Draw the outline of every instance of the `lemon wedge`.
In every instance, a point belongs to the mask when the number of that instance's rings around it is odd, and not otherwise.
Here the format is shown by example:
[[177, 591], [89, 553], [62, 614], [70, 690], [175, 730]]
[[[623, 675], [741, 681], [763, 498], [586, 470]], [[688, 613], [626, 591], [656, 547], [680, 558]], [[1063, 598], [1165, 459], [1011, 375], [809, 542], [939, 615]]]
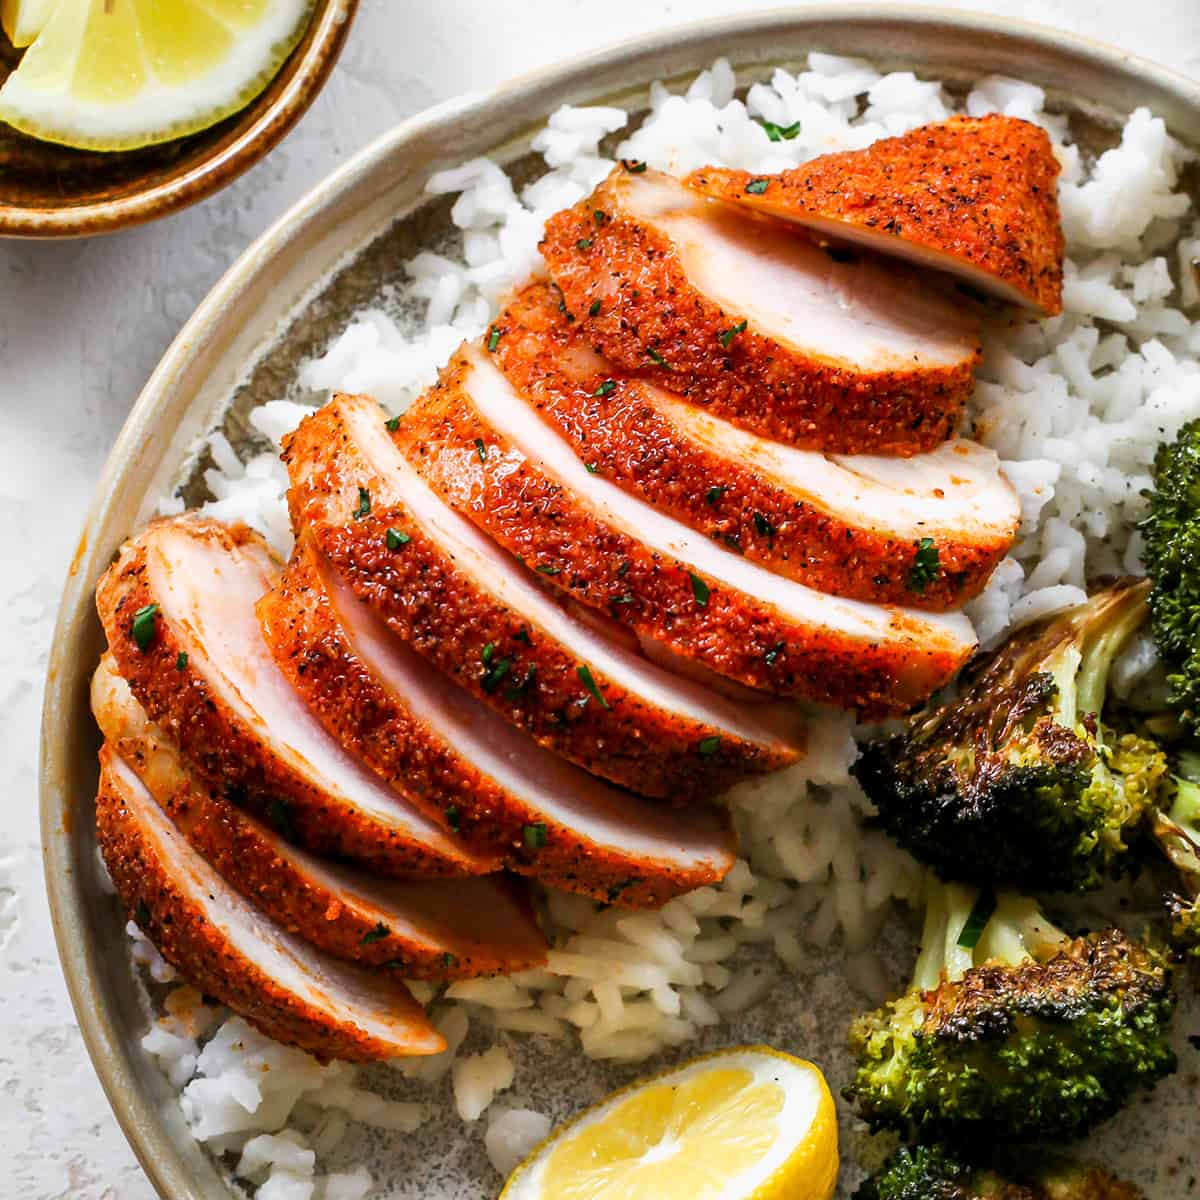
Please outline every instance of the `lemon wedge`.
[[57, 0], [0, 0], [0, 24], [14, 46], [20, 48], [28, 45], [42, 30], [50, 17]]
[[[311, 14], [313, 0], [54, 0], [45, 23], [0, 91], [0, 120], [33, 137], [74, 147], [108, 151], [127, 150], [177, 138], [210, 126], [239, 110], [265, 88], [300, 39]], [[19, 0], [21, 13], [31, 0]]]
[[812, 1064], [762, 1045], [721, 1051], [622, 1089], [558, 1129], [514, 1171], [500, 1197], [505, 1200], [830, 1200], [836, 1184], [839, 1165], [835, 1105], [821, 1072]]

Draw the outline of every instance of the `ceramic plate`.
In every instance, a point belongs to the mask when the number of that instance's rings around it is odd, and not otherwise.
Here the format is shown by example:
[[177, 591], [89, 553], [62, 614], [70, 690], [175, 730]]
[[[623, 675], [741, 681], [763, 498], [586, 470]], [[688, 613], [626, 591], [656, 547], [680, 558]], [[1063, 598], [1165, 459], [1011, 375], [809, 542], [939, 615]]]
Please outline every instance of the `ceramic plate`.
[[[165, 355], [134, 408], [105, 469], [64, 590], [47, 681], [42, 742], [42, 825], [48, 888], [61, 959], [86, 1043], [117, 1116], [150, 1179], [168, 1200], [211, 1200], [229, 1193], [218, 1171], [189, 1136], [167, 1083], [137, 1046], [147, 1021], [146, 999], [130, 970], [123, 926], [114, 900], [101, 889], [92, 830], [98, 736], [87, 706], [88, 679], [104, 642], [92, 605], [93, 585], [122, 539], [152, 513], [158, 496], [182, 484], [189, 501], [204, 498], [191, 451], [198, 437], [220, 424], [237, 446], [247, 441], [246, 412], [286, 392], [298, 362], [320, 349], [354, 312], [400, 278], [400, 264], [421, 248], [435, 248], [449, 233], [448, 202], [426, 198], [422, 187], [432, 172], [478, 155], [491, 155], [520, 173], [533, 131], [562, 103], [617, 103], [638, 111], [653, 79], [681, 82], [724, 54], [747, 83], [814, 50], [869, 57], [884, 68], [907, 67], [965, 85], [980, 75], [1001, 72], [1045, 86], [1052, 107], [1072, 112], [1083, 129], [1113, 128], [1134, 106], [1147, 105], [1185, 142], [1200, 148], [1200, 85], [1118, 51], [1039, 28], [981, 17], [855, 4], [741, 18], [678, 29], [600, 52], [511, 84], [498, 92], [452, 101], [399, 126], [333, 174], [250, 248], [204, 301]], [[388, 1173], [399, 1195], [443, 1198], [487, 1195], [497, 1185], [476, 1138], [464, 1138], [453, 1115], [425, 1126], [416, 1137], [351, 1140], [344, 1154]], [[1185, 1072], [1125, 1117], [1116, 1140], [1133, 1151], [1158, 1200], [1186, 1195], [1195, 1085]], [[821, 1017], [822, 1001], [842, 986], [833, 959], [826, 969], [777, 989], [742, 1023], [718, 1031], [720, 1042], [765, 1039], [823, 1060], [840, 1053], [845, 1030]], [[629, 1075], [528, 1040], [517, 1080], [535, 1080], [521, 1099], [558, 1117]], [[790, 1014], [798, 995], [818, 1019], [801, 1030]]]

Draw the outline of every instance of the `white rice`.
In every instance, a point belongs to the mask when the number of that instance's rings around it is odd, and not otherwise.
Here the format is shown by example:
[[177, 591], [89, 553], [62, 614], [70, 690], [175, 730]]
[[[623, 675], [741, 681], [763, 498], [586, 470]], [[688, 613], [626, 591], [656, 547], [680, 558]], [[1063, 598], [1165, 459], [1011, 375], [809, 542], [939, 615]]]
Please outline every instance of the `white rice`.
[[[985, 645], [1014, 626], [1072, 605], [1097, 573], [1139, 570], [1138, 519], [1156, 445], [1200, 413], [1200, 292], [1192, 266], [1200, 245], [1186, 196], [1175, 189], [1185, 153], [1144, 109], [1130, 116], [1119, 145], [1090, 164], [1067, 139], [1066, 120], [1044, 113], [1042, 90], [1012, 79], [983, 79], [965, 100], [966, 112], [1002, 111], [1044, 124], [1064, 166], [1060, 194], [1068, 245], [1064, 314], [1044, 322], [1007, 314], [989, 326], [972, 417], [976, 436], [997, 450], [1023, 502], [1022, 538], [969, 611]], [[740, 785], [728, 797], [741, 832], [744, 857], [723, 883], [673, 900], [657, 913], [632, 914], [561, 893], [547, 897], [554, 945], [547, 968], [508, 978], [415, 988], [450, 1044], [436, 1059], [395, 1064], [411, 1084], [433, 1089], [449, 1072], [459, 1116], [475, 1123], [515, 1080], [509, 1039], [536, 1034], [594, 1058], [634, 1061], [692, 1040], [756, 1003], [783, 972], [805, 972], [818, 948], [841, 939], [845, 983], [876, 1003], [886, 988], [871, 941], [892, 901], [917, 899], [922, 873], [889, 839], [861, 827], [868, 803], [847, 772], [856, 752], [853, 723], [828, 712], [813, 719], [809, 760], [781, 773]], [[585, 196], [613, 165], [598, 145], [627, 121], [619, 108], [563, 109], [534, 140], [549, 169], [518, 193], [498, 165], [482, 158], [432, 178], [430, 192], [453, 195], [462, 259], [422, 252], [407, 265], [412, 294], [428, 302], [423, 327], [408, 336], [385, 311], [366, 311], [300, 374], [306, 389], [367, 391], [399, 413], [426, 387], [461, 340], [483, 332], [507, 289], [542, 268], [536, 246], [545, 217]], [[356, 1087], [356, 1069], [337, 1063], [323, 1067], [179, 989], [191, 1003], [165, 1012], [143, 1042], [177, 1088], [193, 1134], [215, 1152], [235, 1156], [234, 1174], [258, 1186], [259, 1200], [358, 1200], [370, 1185], [364, 1171], [320, 1177], [316, 1169], [353, 1123], [411, 1132], [427, 1115], [421, 1104], [397, 1104]], [[812, 54], [806, 72], [777, 72], [736, 100], [732, 69], [720, 60], [679, 96], [656, 86], [650, 116], [615, 152], [672, 172], [716, 162], [768, 173], [827, 151], [857, 147], [950, 114], [954, 108], [941, 86], [906, 73], [880, 74], [865, 62]], [[213, 435], [208, 513], [254, 525], [284, 554], [290, 549], [282, 467], [273, 453], [241, 463], [223, 436]], [[542, 1114], [514, 1108], [480, 1125], [492, 1163], [504, 1174], [549, 1128]], [[308, 410], [280, 400], [252, 413], [254, 428], [274, 443]], [[1153, 645], [1142, 640], [1121, 663], [1117, 686], [1129, 690], [1154, 671]], [[133, 954], [161, 983], [171, 971], [139, 936]], [[772, 143], [755, 117], [801, 129], [795, 140]], [[752, 945], [770, 948], [778, 967], [744, 961]], [[458, 1057], [471, 1029], [483, 1039], [483, 1052]]]

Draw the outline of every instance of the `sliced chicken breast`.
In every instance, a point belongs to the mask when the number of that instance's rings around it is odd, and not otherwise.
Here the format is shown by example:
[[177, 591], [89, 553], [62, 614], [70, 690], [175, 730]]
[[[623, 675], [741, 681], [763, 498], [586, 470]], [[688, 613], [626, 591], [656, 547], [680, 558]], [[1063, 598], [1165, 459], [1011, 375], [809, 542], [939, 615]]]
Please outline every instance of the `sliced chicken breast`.
[[284, 453], [292, 484], [288, 499], [296, 529], [309, 529], [322, 554], [359, 597], [420, 654], [511, 723], [530, 732], [538, 742], [600, 776], [645, 795], [676, 798], [708, 795], [736, 778], [796, 761], [803, 751], [763, 709], [743, 706], [652, 664], [617, 637], [607, 637], [599, 619], [584, 620], [563, 608], [534, 575], [440, 499], [402, 455], [380, 407], [367, 397], [338, 395], [287, 438]]
[[676, 894], [720, 880], [734, 864], [734, 840], [724, 811], [703, 803], [683, 814], [605, 783], [540, 746], [475, 699], [400, 640], [324, 561], [306, 532], [279, 583], [258, 605], [265, 635], [282, 670], [322, 723], [350, 752], [405, 789], [416, 804], [482, 854], [499, 856], [513, 869], [555, 887], [636, 908], [658, 906]]
[[195, 985], [235, 1011], [270, 1037], [300, 1047], [324, 1059], [369, 1060], [440, 1053], [446, 1044], [403, 984], [388, 972], [374, 972], [332, 958], [275, 924], [224, 882], [167, 818], [130, 766], [106, 746], [101, 750], [101, 774], [96, 806], [99, 847], [123, 905], [164, 957]]
[[951, 273], [977, 289], [1050, 316], [1061, 312], [1064, 241], [1057, 201], [1058, 162], [1046, 131], [1028, 121], [996, 114], [976, 118], [960, 116], [873, 143], [864, 149], [824, 155], [778, 175], [758, 176], [742, 171], [705, 167], [690, 175], [688, 184], [710, 196], [800, 224], [820, 235]]
[[830, 254], [803, 230], [707, 197], [664, 174], [618, 167], [589, 198], [549, 219], [541, 248], [555, 282], [585, 338], [615, 363], [755, 432], [803, 448], [842, 453], [910, 454], [933, 448], [951, 434], [973, 385], [973, 370], [979, 356], [978, 322], [966, 303], [943, 292], [936, 281], [872, 256]]
[[524, 290], [497, 321], [504, 336], [487, 340], [494, 360], [512, 384], [594, 472], [768, 569], [819, 590], [862, 600], [940, 610], [957, 607], [979, 592], [1014, 538], [1020, 519], [1019, 498], [1000, 472], [996, 453], [974, 443], [957, 439], [911, 459], [831, 455], [796, 449], [758, 436], [616, 368], [592, 352], [563, 312], [552, 286], [537, 282]]
[[382, 875], [456, 875], [493, 873], [499, 861], [471, 853], [350, 755], [321, 727], [278, 669], [261, 636], [253, 606], [272, 584], [279, 568], [262, 539], [244, 527], [188, 516], [155, 521], [127, 543], [97, 586], [97, 606], [113, 656], [138, 701], [204, 781], [234, 803], [245, 806], [316, 853], [353, 859]]
[[873, 713], [906, 711], [946, 682], [970, 655], [976, 640], [965, 616], [869, 605], [816, 591], [769, 572], [621, 488], [589, 467], [513, 386], [479, 346], [460, 350], [438, 384], [410, 409], [398, 432], [415, 467], [457, 508], [495, 539], [581, 601], [603, 610], [675, 651], [748, 686]]
[[547, 946], [523, 889], [502, 875], [421, 882], [381, 879], [310, 855], [216, 795], [189, 771], [171, 742], [148, 719], [107, 654], [92, 678], [92, 708], [107, 744], [135, 773], [186, 839], [231, 887], [283, 928], [336, 958], [395, 969], [407, 977], [441, 980], [524, 970], [544, 963]]

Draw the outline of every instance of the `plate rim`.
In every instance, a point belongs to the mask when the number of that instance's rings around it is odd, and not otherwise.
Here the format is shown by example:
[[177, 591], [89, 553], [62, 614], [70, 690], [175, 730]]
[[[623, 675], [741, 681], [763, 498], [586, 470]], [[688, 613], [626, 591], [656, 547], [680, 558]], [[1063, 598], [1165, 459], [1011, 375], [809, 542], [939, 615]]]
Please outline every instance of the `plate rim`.
[[[1200, 82], [1113, 45], [1022, 20], [938, 8], [847, 2], [771, 9], [705, 21], [690, 21], [602, 47], [519, 76], [495, 88], [454, 97], [410, 117], [364, 146], [294, 203], [236, 259], [173, 339], [130, 411], [102, 469], [65, 582], [52, 637], [42, 708], [39, 772], [39, 809], [44, 875], [56, 948], [75, 1015], [90, 1059], [121, 1128], [151, 1184], [164, 1200], [209, 1200], [225, 1183], [206, 1156], [197, 1175], [189, 1169], [186, 1151], [171, 1134], [158, 1107], [136, 1084], [136, 1043], [121, 1041], [107, 1007], [97, 952], [86, 940], [86, 883], [81, 878], [68, 781], [79, 732], [75, 726], [93, 663], [80, 661], [80, 647], [97, 624], [91, 601], [95, 580], [106, 565], [106, 547], [124, 479], [151, 454], [155, 426], [195, 409], [200, 397], [176, 394], [175, 383], [204, 350], [213, 332], [264, 269], [313, 228], [322, 213], [431, 132], [481, 118], [491, 109], [526, 110], [510, 120], [509, 140], [544, 119], [571, 92], [597, 100], [614, 90], [589, 86], [589, 76], [606, 76], [660, 58], [687, 57], [698, 70], [727, 44], [754, 42], [773, 48], [794, 45], [805, 33], [868, 36], [901, 30], [914, 39], [969, 35], [995, 58], [1033, 48], [1098, 78], [1117, 76], [1124, 87], [1165, 97], [1173, 116], [1185, 115], [1195, 127], [1190, 140], [1200, 143]], [[761, 62], [787, 61], [786, 53], [766, 53]], [[658, 76], [640, 73], [641, 85]], [[919, 65], [919, 55], [899, 55]], [[161, 447], [158, 467], [171, 447]]]

